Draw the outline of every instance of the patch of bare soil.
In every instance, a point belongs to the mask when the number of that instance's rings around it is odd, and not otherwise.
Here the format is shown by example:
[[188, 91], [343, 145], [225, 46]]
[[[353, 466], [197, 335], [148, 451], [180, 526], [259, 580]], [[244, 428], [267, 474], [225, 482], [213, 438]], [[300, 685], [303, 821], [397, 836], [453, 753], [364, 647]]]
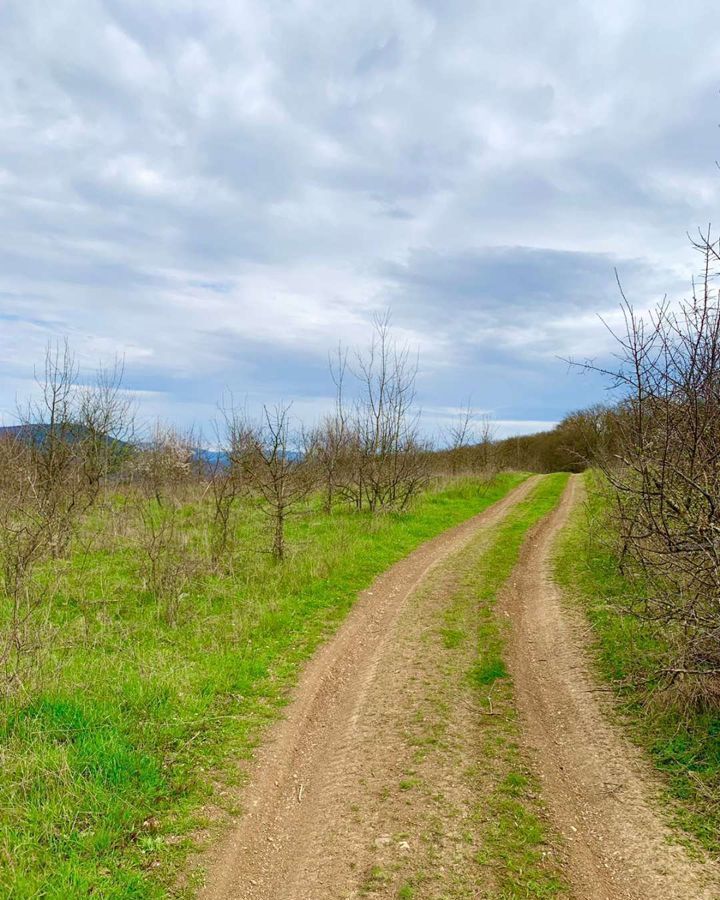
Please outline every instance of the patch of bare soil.
[[[472, 876], [474, 842], [463, 822], [472, 804], [464, 769], [473, 763], [473, 710], [470, 703], [455, 702], [464, 654], [472, 653], [472, 643], [445, 653], [438, 635], [440, 617], [457, 575], [452, 560], [428, 581], [430, 572], [500, 521], [508, 510], [527, 495], [536, 479], [530, 479], [482, 514], [434, 539], [388, 570], [359, 599], [342, 628], [309, 662], [282, 721], [274, 726], [259, 752], [241, 801], [246, 811], [235, 829], [210, 862], [207, 886], [200, 895], [208, 900], [335, 900], [372, 894], [397, 897], [406, 872], [423, 873], [423, 885], [413, 897], [483, 897]], [[441, 747], [441, 754], [422, 752], [426, 746]]]
[[580, 479], [573, 477], [560, 505], [529, 536], [516, 569], [504, 591], [499, 609], [511, 618], [510, 663], [523, 732], [551, 819], [568, 841], [568, 877], [578, 900], [718, 900], [720, 892], [716, 869], [709, 863], [692, 857], [676, 843], [655, 808], [658, 786], [637, 748], [632, 747], [608, 715], [611, 698], [599, 690], [592, 676], [587, 646], [589, 626], [578, 611], [568, 610], [550, 576], [550, 559], [554, 539], [581, 491]]

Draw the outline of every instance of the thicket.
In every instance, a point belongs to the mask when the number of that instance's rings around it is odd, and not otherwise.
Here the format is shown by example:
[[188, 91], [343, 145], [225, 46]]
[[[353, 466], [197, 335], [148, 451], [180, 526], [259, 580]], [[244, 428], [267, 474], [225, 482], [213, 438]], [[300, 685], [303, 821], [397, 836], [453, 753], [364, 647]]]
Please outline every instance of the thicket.
[[613, 414], [614, 427], [613, 446], [595, 456], [610, 488], [610, 507], [622, 571], [643, 586], [638, 596], [628, 600], [627, 611], [649, 623], [661, 636], [665, 650], [658, 674], [665, 685], [690, 702], [717, 704], [720, 699], [720, 412], [720, 305], [714, 283], [720, 248], [708, 232], [693, 244], [702, 258], [702, 273], [689, 298], [674, 305], [665, 300], [645, 315], [638, 314], [623, 296], [624, 330], [616, 334], [618, 366], [603, 370], [620, 396]]

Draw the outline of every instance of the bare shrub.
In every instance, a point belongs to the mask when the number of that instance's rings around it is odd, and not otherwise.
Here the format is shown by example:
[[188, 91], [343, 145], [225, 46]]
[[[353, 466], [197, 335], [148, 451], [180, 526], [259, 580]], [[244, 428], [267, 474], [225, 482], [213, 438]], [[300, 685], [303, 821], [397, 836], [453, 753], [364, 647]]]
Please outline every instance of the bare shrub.
[[67, 343], [47, 349], [43, 371], [37, 378], [38, 397], [31, 400], [20, 414], [21, 425], [6, 432], [0, 441], [0, 599], [3, 604], [4, 630], [0, 656], [8, 686], [17, 682], [23, 657], [33, 655], [44, 642], [54, 590], [51, 577], [39, 578], [36, 570], [49, 560], [68, 553], [86, 515], [96, 502], [104, 486], [122, 464], [132, 426], [131, 405], [121, 390], [122, 366], [99, 370], [89, 383], [83, 383]]
[[161, 619], [171, 626], [177, 624], [179, 608], [189, 584], [198, 571], [197, 555], [190, 543], [188, 531], [183, 522], [183, 507], [192, 497], [193, 486], [197, 486], [195, 461], [197, 456], [195, 443], [191, 435], [183, 435], [176, 430], [157, 425], [152, 440], [144, 445], [134, 459], [135, 484], [132, 498], [138, 525], [138, 545], [140, 552], [140, 569], [144, 585], [155, 599]]
[[330, 360], [330, 372], [335, 388], [335, 407], [332, 413], [324, 417], [319, 425], [304, 433], [303, 438], [303, 448], [306, 467], [312, 472], [311, 479], [322, 487], [324, 495], [324, 510], [330, 513], [337, 498], [343, 496], [343, 487], [348, 483], [351, 471], [357, 464], [356, 458], [358, 447], [356, 436], [353, 431], [344, 399], [344, 387], [347, 368], [347, 352], [338, 347], [337, 353]]
[[194, 473], [195, 443], [192, 434], [185, 435], [173, 428], [156, 423], [150, 440], [145, 442], [135, 453], [132, 466], [132, 477], [134, 482], [146, 496], [154, 498], [158, 506], [186, 495]]
[[31, 451], [26, 442], [13, 437], [6, 437], [0, 440], [0, 588], [2, 600], [2, 642], [0, 646], [0, 662], [3, 672], [3, 688], [11, 691], [21, 682], [24, 668], [31, 663], [43, 645], [42, 633], [47, 622], [50, 590], [33, 577], [36, 566], [52, 555], [53, 541], [39, 498], [31, 464]]
[[222, 457], [209, 466], [208, 477], [209, 492], [212, 505], [209, 527], [209, 544], [211, 561], [217, 569], [229, 555], [233, 549], [232, 532], [233, 514], [237, 501], [244, 490], [239, 470], [226, 459]]
[[323, 506], [326, 513], [331, 512], [345, 479], [350, 446], [350, 437], [343, 422], [334, 415], [330, 415], [323, 418], [320, 424], [303, 435], [303, 450], [307, 467], [313, 471], [313, 480], [322, 487], [324, 499]]
[[108, 369], [99, 369], [89, 383], [80, 382], [78, 367], [67, 343], [47, 349], [43, 372], [37, 379], [39, 399], [32, 400], [19, 413], [21, 424], [15, 435], [29, 450], [26, 460], [37, 495], [37, 502], [55, 555], [62, 555], [69, 545], [78, 522], [96, 501], [103, 485], [122, 463], [133, 427], [131, 403], [121, 390], [123, 370], [119, 363]]
[[142, 526], [140, 545], [142, 556], [141, 569], [145, 586], [156, 601], [160, 618], [171, 626], [177, 623], [180, 606], [189, 585], [197, 570], [197, 564], [189, 546], [188, 535], [182, 527], [177, 506], [166, 503], [160, 506], [153, 500], [149, 502], [142, 502], [139, 507]]

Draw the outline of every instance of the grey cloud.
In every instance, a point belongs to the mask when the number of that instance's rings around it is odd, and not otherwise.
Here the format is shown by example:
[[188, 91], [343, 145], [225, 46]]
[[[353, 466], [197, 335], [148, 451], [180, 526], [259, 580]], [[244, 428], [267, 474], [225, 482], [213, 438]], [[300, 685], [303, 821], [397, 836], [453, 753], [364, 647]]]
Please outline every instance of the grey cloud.
[[618, 258], [607, 254], [567, 251], [517, 246], [484, 248], [474, 251], [442, 255], [429, 249], [413, 251], [404, 263], [387, 262], [380, 270], [395, 288], [391, 295], [397, 306], [420, 318], [454, 315], [465, 322], [474, 315], [507, 316], [509, 325], [516, 313], [521, 312], [529, 318], [551, 320], [559, 314], [571, 315], [575, 312], [601, 311], [618, 302], [619, 294], [614, 279], [614, 270], [620, 271], [629, 294], [641, 286], [643, 300], [647, 298], [649, 290], [671, 277], [670, 273], [650, 270], [644, 261]]

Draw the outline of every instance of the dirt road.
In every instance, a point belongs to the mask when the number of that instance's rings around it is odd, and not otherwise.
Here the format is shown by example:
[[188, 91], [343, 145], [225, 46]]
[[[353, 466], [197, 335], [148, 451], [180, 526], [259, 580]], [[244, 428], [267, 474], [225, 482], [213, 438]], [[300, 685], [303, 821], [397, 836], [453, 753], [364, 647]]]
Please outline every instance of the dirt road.
[[550, 556], [555, 536], [564, 523], [581, 490], [581, 481], [575, 476], [558, 507], [530, 535], [499, 607], [513, 623], [509, 660], [526, 743], [533, 767], [541, 779], [543, 796], [555, 825], [566, 839], [568, 850], [568, 875], [577, 900], [718, 900], [720, 889], [709, 867], [691, 859], [683, 847], [670, 843], [671, 833], [658, 817], [653, 796], [658, 790], [645, 762], [608, 718], [610, 698], [596, 689], [585, 648], [589, 624], [565, 605], [550, 578]]
[[[377, 776], [378, 781], [397, 764], [392, 738], [398, 731], [397, 715], [403, 702], [398, 685], [412, 685], [416, 675], [417, 652], [403, 656], [397, 647], [405, 626], [398, 623], [408, 603], [431, 571], [499, 520], [531, 490], [536, 479], [529, 479], [485, 512], [430, 541], [386, 572], [361, 596], [340, 630], [316, 655], [307, 666], [284, 719], [275, 726], [258, 755], [251, 782], [243, 795], [244, 816], [210, 865], [207, 886], [201, 896], [207, 900], [304, 900], [336, 900], [351, 896], [364, 876], [363, 855], [385, 840], [390, 825], [380, 823], [378, 832], [368, 827], [374, 813], [366, 810], [371, 793], [363, 778]], [[420, 656], [428, 655], [421, 645]]]
[[[478, 802], [477, 789], [466, 776], [470, 766], [480, 770], [488, 763], [478, 759], [478, 712], [468, 694], [465, 674], [473, 653], [472, 642], [455, 644], [438, 639], [462, 570], [475, 565], [491, 527], [533, 488], [530, 480], [481, 515], [426, 544], [386, 573], [362, 596], [335, 637], [321, 649], [307, 667], [284, 719], [275, 726], [259, 753], [242, 800], [245, 812], [237, 827], [211, 860], [204, 900], [340, 900], [370, 894], [383, 897], [476, 898], [495, 896], [492, 873], [482, 868], [468, 810]], [[552, 541], [577, 496], [578, 484], [573, 480], [559, 507], [532, 532], [503, 596], [499, 614], [512, 617], [510, 660], [529, 758], [542, 780], [543, 794], [552, 821], [567, 839], [567, 875], [575, 897], [590, 900], [695, 900], [720, 897], [704, 880], [708, 872], [678, 847], [667, 843], [668, 834], [652, 807], [653, 784], [637, 755], [605, 717], [588, 672], [582, 625], [565, 609], [547, 575]], [[410, 871], [423, 873], [420, 892], [403, 887]]]

